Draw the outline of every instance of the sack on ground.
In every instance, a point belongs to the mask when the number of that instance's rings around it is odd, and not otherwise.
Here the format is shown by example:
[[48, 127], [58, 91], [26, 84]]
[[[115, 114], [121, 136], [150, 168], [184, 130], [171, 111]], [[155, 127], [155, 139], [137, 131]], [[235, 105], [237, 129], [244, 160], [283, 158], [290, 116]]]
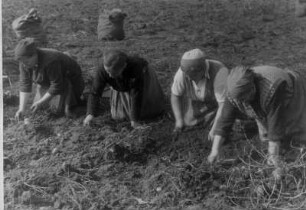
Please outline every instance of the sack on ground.
[[21, 16], [14, 20], [12, 24], [12, 27], [17, 36], [18, 40], [23, 39], [27, 37], [34, 38], [35, 42], [37, 42], [37, 44], [41, 46], [46, 44], [46, 34], [43, 28], [41, 17], [38, 14], [37, 10], [32, 8], [29, 12], [30, 13]]
[[110, 11], [105, 11], [99, 16], [98, 29], [97, 27], [98, 39], [99, 41], [104, 40], [108, 40], [112, 41], [116, 40], [120, 40], [124, 39], [125, 35], [124, 28], [123, 30], [124, 20], [127, 15], [124, 13], [119, 9], [114, 9]]
[[306, 16], [306, 0], [296, 0], [295, 3], [295, 13], [297, 17], [302, 17]]

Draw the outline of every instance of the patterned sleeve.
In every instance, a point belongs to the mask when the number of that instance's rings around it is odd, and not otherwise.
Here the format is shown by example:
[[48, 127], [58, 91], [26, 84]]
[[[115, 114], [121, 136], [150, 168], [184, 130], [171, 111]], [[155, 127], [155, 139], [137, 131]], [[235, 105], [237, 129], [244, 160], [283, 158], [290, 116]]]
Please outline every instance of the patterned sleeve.
[[173, 83], [171, 88], [171, 92], [172, 94], [177, 96], [181, 96], [183, 95], [185, 91], [184, 76], [184, 75], [181, 69], [178, 69], [178, 70], [175, 75], [174, 78]]
[[227, 89], [226, 87], [228, 74], [228, 69], [226, 67], [222, 67], [224, 68], [220, 69], [215, 78], [214, 83], [214, 91], [215, 97], [218, 103], [225, 102], [226, 95]]

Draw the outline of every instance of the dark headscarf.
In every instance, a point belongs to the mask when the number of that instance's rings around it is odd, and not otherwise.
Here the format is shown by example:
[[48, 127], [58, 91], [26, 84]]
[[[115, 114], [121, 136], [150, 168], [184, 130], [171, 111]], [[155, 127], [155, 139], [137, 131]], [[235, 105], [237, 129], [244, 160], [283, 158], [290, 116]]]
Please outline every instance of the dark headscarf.
[[110, 68], [110, 71], [115, 72], [118, 70], [120, 70], [125, 64], [127, 60], [127, 55], [124, 53], [118, 50], [108, 50], [110, 51], [106, 51], [103, 56], [103, 61], [104, 65], [108, 68]]
[[33, 38], [27, 38], [20, 40], [16, 47], [15, 48], [15, 58], [17, 59], [24, 56], [29, 57], [33, 55], [37, 52], [37, 48]]
[[255, 88], [254, 80], [255, 76], [255, 74], [251, 68], [245, 67], [237, 67], [233, 69], [232, 69], [228, 77], [227, 81], [228, 95], [232, 98], [241, 101], [243, 101], [248, 95], [253, 93], [253, 89]]

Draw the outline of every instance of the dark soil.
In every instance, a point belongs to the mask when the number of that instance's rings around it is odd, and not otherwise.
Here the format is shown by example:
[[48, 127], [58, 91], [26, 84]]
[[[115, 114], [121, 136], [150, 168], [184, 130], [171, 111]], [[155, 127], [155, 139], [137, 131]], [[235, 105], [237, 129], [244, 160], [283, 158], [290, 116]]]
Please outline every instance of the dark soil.
[[[92, 210], [127, 209], [239, 209], [306, 208], [304, 192], [306, 188], [303, 150], [298, 150], [299, 156], [286, 165], [286, 178], [281, 182], [276, 182], [271, 176], [273, 169], [265, 164], [266, 145], [261, 145], [254, 131], [254, 124], [247, 122], [237, 123], [232, 138], [232, 142], [226, 145], [223, 161], [213, 167], [207, 164], [206, 160], [211, 144], [207, 139], [208, 131], [201, 127], [185, 132], [177, 138], [173, 138], [172, 131], [174, 124], [169, 104], [167, 113], [141, 129], [133, 130], [127, 122], [116, 122], [110, 118], [108, 102], [105, 98], [101, 106], [101, 114], [91, 127], [83, 127], [82, 122], [85, 116], [85, 106], [75, 109], [76, 116], [72, 119], [57, 116], [47, 111], [42, 111], [34, 116], [27, 114], [30, 123], [15, 122], [14, 115], [18, 108], [18, 66], [13, 60], [13, 50], [18, 40], [11, 28], [12, 21], [33, 7], [37, 8], [43, 20], [48, 39], [47, 47], [69, 52], [76, 57], [82, 67], [87, 86], [85, 93], [88, 93], [92, 75], [105, 49], [113, 48], [122, 49], [131, 54], [138, 54], [148, 60], [152, 69], [156, 70], [160, 82], [166, 95], [170, 97], [170, 84], [179, 65], [180, 58], [184, 52], [193, 48], [200, 48], [206, 52], [209, 57], [223, 62], [230, 68], [242, 63], [257, 65], [264, 64], [305, 71], [306, 63], [306, 25], [305, 18], [295, 18], [293, 4], [288, 0], [251, 1], [237, 0], [188, 0], [165, 1], [135, 0], [128, 1], [78, 0], [3, 0], [3, 39], [4, 73], [10, 76], [10, 82], [3, 79], [4, 85], [4, 163], [5, 209], [88, 209]], [[117, 42], [97, 41], [96, 31], [99, 13], [106, 9], [120, 8], [128, 14], [125, 23], [126, 39]], [[296, 153], [293, 148], [288, 156]]]

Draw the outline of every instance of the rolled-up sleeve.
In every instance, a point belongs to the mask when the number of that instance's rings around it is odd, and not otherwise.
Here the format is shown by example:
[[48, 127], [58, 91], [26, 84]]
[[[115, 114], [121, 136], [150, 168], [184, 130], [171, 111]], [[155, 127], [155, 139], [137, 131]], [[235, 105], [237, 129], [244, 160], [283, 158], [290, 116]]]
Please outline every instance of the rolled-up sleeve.
[[171, 89], [171, 93], [174, 95], [178, 96], [182, 96], [184, 94], [185, 90], [184, 76], [182, 70], [180, 69], [179, 68], [175, 75], [173, 81], [173, 83]]
[[107, 81], [105, 73], [104, 74], [103, 70], [101, 66], [96, 72], [94, 78], [93, 77], [93, 82], [88, 100], [87, 107], [87, 115], [91, 114], [92, 115], [96, 116], [97, 115], [100, 98], [101, 98], [105, 87], [107, 83]]
[[48, 90], [48, 91], [51, 95], [55, 95], [62, 94], [64, 91], [64, 73], [61, 64], [57, 62], [56, 62], [49, 64], [47, 68], [46, 66], [46, 71], [48, 78], [50, 82], [50, 86]]
[[32, 91], [32, 77], [31, 73], [29, 69], [25, 69], [27, 68], [23, 65], [21, 64], [19, 65], [20, 73], [20, 83], [19, 81], [20, 87], [20, 92], [26, 92], [28, 93]]

